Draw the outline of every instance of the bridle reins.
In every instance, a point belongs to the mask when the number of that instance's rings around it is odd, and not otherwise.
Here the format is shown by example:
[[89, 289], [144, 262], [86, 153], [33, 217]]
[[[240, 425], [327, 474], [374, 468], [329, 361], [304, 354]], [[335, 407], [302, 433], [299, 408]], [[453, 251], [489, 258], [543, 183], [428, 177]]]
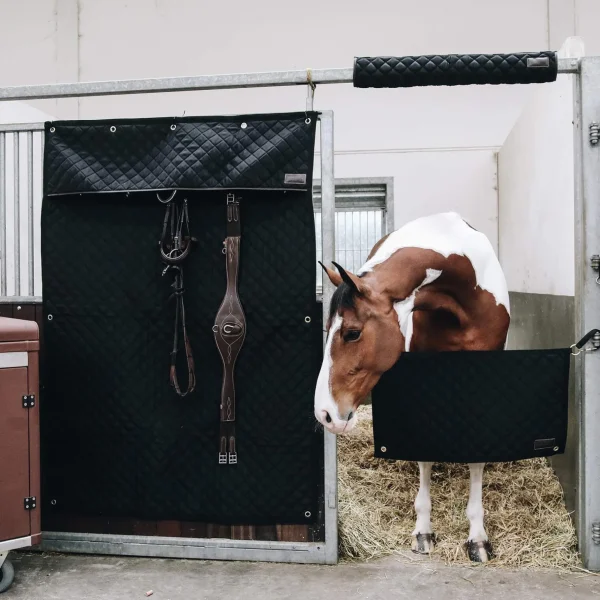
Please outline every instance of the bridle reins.
[[[191, 345], [187, 332], [184, 301], [183, 262], [189, 255], [193, 245], [196, 241], [190, 234], [187, 198], [178, 202], [174, 201], [177, 191], [173, 191], [167, 200], [163, 200], [157, 191], [157, 198], [161, 203], [167, 205], [159, 245], [161, 261], [166, 265], [162, 272], [163, 276], [171, 270], [175, 275], [171, 286], [174, 291], [170, 298], [175, 298], [175, 318], [173, 344], [171, 353], [170, 376], [170, 384], [178, 395], [183, 397], [194, 391], [196, 385], [195, 368]], [[187, 389], [182, 391], [178, 380], [176, 363], [179, 344], [179, 334], [180, 328], [183, 339], [186, 356], [188, 375]]]

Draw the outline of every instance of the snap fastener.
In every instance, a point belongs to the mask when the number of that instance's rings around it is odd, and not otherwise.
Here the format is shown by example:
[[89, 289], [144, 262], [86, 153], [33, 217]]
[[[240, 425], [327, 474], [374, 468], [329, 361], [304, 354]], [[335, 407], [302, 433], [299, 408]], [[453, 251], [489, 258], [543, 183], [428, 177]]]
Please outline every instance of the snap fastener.
[[243, 122], [242, 124], [241, 122], [241, 127], [242, 129], [246, 129], [247, 127], [247, 123]]

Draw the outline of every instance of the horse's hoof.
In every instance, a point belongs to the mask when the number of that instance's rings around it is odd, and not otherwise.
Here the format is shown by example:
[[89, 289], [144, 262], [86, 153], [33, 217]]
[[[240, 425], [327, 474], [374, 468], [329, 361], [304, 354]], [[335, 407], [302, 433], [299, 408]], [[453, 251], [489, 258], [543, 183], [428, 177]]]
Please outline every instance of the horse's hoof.
[[478, 562], [483, 563], [487, 562], [495, 557], [491, 544], [488, 540], [476, 542], [477, 541], [468, 540], [465, 545], [466, 551], [470, 560], [473, 562]]
[[419, 554], [430, 554], [433, 550], [436, 543], [436, 537], [435, 533], [427, 533], [423, 534], [419, 533], [412, 536], [412, 551]]

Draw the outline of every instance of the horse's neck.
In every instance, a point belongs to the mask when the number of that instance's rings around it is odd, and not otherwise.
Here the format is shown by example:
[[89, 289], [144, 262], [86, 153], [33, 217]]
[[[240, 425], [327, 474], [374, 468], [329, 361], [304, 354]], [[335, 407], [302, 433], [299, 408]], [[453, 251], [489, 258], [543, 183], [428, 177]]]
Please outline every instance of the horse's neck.
[[397, 251], [384, 261], [378, 264], [370, 271], [363, 276], [365, 280], [376, 292], [384, 294], [392, 299], [394, 303], [406, 300], [423, 286], [433, 282], [443, 270], [449, 277], [447, 261], [443, 256], [431, 250], [412, 248], [404, 248]]

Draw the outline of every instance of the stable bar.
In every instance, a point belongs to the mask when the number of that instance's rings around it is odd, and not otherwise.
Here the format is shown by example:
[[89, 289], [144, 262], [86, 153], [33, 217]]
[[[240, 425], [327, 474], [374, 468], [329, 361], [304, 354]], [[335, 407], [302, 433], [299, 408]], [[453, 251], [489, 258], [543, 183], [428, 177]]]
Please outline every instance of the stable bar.
[[20, 168], [19, 161], [20, 145], [19, 132], [13, 133], [14, 143], [14, 154], [13, 158], [14, 164], [14, 182], [13, 186], [14, 200], [14, 267], [15, 295], [21, 295], [20, 266]]
[[44, 132], [44, 123], [37, 122], [35, 123], [20, 123], [0, 124], [0, 132], [9, 133], [20, 131], [37, 131]]
[[[32, 85], [0, 88], [0, 100], [25, 100], [82, 97], [189, 91], [307, 85], [310, 70], [310, 79], [315, 85], [332, 84], [353, 84], [353, 68], [333, 68], [331, 69], [311, 69], [269, 72], [207, 75], [184, 77], [177, 77], [72, 83]], [[579, 69], [579, 59], [558, 59], [558, 73], [576, 73]]]
[[7, 252], [6, 241], [6, 171], [5, 164], [6, 158], [5, 143], [6, 134], [0, 131], [0, 296], [4, 297], [7, 293], [7, 279], [6, 256]]
[[[333, 111], [322, 111], [320, 118], [321, 158], [321, 220], [322, 260], [325, 265], [335, 260], [335, 192]], [[327, 564], [336, 564], [338, 559], [338, 528], [337, 509], [338, 503], [337, 480], [337, 440], [336, 435], [324, 430], [324, 459], [325, 481], [324, 495], [325, 511], [325, 556]], [[323, 300], [322, 304], [324, 329], [327, 322], [329, 307], [333, 291], [333, 286], [327, 277], [323, 275]], [[324, 332], [324, 344], [327, 338]]]
[[33, 131], [27, 131], [27, 167], [28, 189], [28, 292], [30, 296], [34, 296], [34, 216], [33, 173], [34, 169], [33, 162]]

